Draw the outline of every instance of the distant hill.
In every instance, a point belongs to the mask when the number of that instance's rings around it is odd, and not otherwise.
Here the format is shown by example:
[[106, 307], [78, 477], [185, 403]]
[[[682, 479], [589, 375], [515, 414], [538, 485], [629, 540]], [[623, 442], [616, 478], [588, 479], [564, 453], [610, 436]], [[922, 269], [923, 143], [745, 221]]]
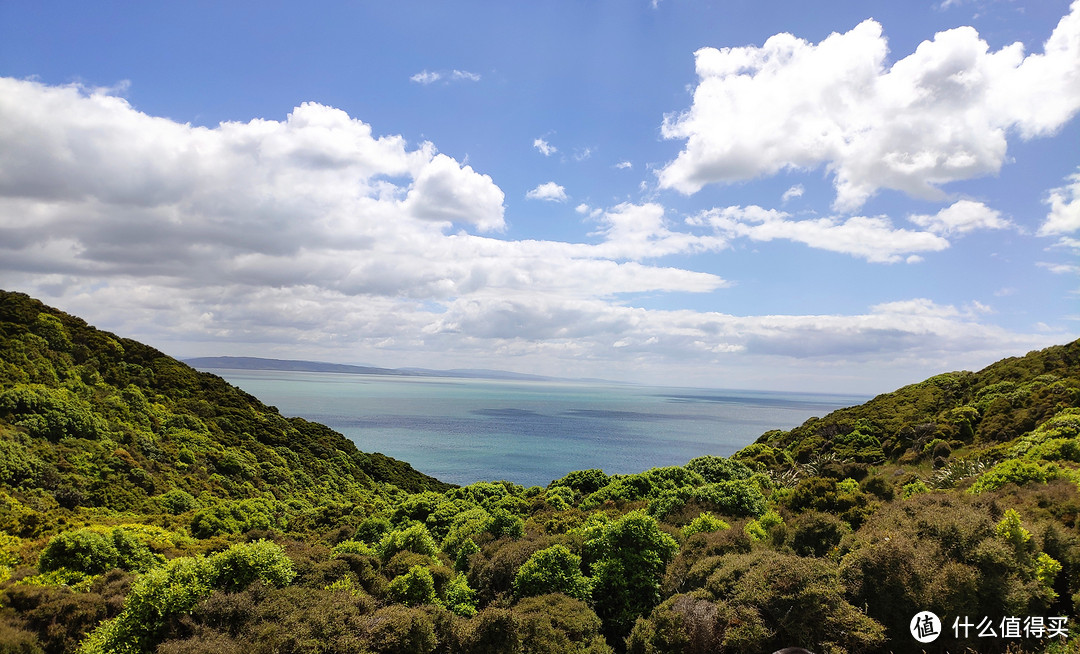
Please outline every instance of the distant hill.
[[[559, 381], [567, 379], [539, 375], [487, 369], [459, 369], [441, 370], [411, 367], [394, 369], [301, 360], [287, 360], [253, 357], [220, 356], [216, 357], [200, 357], [183, 359], [184, 362], [193, 367], [203, 369], [274, 370], [308, 372], [423, 377], [460, 378], [535, 381]], [[575, 381], [606, 381], [593, 379], [583, 379]]]
[[252, 357], [219, 356], [215, 357], [201, 357], [182, 359], [183, 362], [195, 368], [208, 369], [263, 370], [273, 370], [311, 372], [324, 372], [352, 374], [408, 376], [416, 376], [421, 373], [376, 367], [298, 360], [287, 360]]

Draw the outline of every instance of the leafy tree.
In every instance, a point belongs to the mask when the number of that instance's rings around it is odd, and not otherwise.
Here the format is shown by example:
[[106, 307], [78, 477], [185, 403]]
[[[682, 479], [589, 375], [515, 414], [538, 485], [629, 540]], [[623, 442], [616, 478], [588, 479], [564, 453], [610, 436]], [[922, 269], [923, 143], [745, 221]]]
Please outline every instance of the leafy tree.
[[174, 515], [178, 515], [196, 508], [197, 503], [194, 497], [189, 493], [181, 489], [175, 489], [175, 488], [157, 497], [158, 501], [163, 509], [168, 513]]
[[648, 613], [659, 601], [660, 582], [667, 564], [676, 554], [678, 547], [674, 539], [660, 529], [655, 519], [641, 511], [633, 511], [607, 525], [596, 543], [599, 557], [592, 570], [595, 581], [594, 596], [597, 612], [603, 623], [609, 641], [620, 640], [627, 635], [637, 618]]
[[415, 565], [408, 572], [393, 579], [388, 586], [388, 592], [394, 600], [408, 606], [417, 606], [425, 604], [432, 604], [436, 603], [435, 584], [431, 571], [427, 566]]
[[233, 545], [225, 551], [209, 558], [208, 580], [213, 587], [228, 590], [236, 590], [245, 588], [257, 580], [268, 586], [279, 587], [288, 585], [295, 576], [292, 561], [275, 542], [264, 540], [259, 540], [252, 542]]
[[445, 598], [444, 605], [452, 612], [466, 618], [471, 617], [477, 613], [476, 592], [469, 586], [465, 575], [459, 573], [450, 580], [446, 585], [444, 593]]
[[555, 545], [535, 553], [520, 567], [513, 581], [514, 594], [519, 598], [554, 593], [560, 593], [582, 600], [590, 599], [591, 583], [581, 572], [581, 558], [562, 545]]
[[610, 483], [611, 478], [600, 469], [590, 469], [570, 472], [564, 477], [550, 483], [548, 488], [565, 487], [570, 489], [581, 495], [587, 495], [597, 491]]
[[378, 545], [377, 551], [384, 562], [389, 560], [396, 554], [403, 551], [407, 551], [429, 557], [435, 557], [438, 552], [438, 547], [426, 528], [423, 524], [415, 524], [405, 529], [393, 531], [385, 535]]

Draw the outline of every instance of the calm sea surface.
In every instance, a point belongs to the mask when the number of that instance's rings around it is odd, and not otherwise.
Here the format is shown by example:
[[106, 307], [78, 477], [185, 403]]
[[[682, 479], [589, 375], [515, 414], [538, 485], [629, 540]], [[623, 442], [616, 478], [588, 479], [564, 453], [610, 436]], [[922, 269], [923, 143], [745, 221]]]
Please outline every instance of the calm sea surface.
[[377, 451], [411, 463], [414, 468], [450, 483], [467, 484], [482, 480], [504, 479], [525, 485], [545, 485], [573, 470], [599, 468], [610, 474], [639, 472], [652, 467], [683, 464], [692, 458], [706, 454], [727, 456], [750, 443], [768, 429], [795, 427], [811, 417], [868, 400], [861, 396], [650, 387], [583, 382], [551, 382], [379, 376], [327, 373], [206, 369], [279, 409], [285, 416], [299, 416], [328, 425], [353, 440], [362, 451]]

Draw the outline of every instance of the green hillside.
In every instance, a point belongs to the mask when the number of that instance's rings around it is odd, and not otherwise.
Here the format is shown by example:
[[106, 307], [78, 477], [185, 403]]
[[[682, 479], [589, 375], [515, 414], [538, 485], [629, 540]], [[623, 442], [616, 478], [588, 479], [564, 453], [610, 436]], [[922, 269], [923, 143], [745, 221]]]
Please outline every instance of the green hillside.
[[[574, 471], [542, 488], [502, 482], [451, 487], [383, 455], [358, 452], [349, 440], [324, 426], [281, 414], [213, 375], [199, 373], [149, 347], [102, 331], [20, 294], [0, 292], [0, 654], [49, 652], [270, 653], [304, 652], [577, 653], [769, 652], [795, 644], [819, 652], [1076, 652], [1075, 623], [1080, 591], [1080, 341], [999, 362], [979, 372], [945, 374], [761, 438], [729, 459], [706, 455], [680, 465], [617, 476], [598, 470]], [[942, 617], [943, 636], [921, 645], [909, 633], [910, 618], [926, 609]], [[953, 634], [954, 618], [1018, 629], [1016, 638]]]

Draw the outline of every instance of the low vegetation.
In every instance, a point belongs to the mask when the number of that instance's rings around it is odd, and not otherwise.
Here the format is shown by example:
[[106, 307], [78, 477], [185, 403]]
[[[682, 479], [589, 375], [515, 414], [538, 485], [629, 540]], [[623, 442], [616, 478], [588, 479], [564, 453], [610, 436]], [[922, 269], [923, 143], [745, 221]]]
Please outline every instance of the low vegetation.
[[[0, 293], [0, 653], [211, 652], [593, 653], [764, 652], [797, 645], [818, 652], [1076, 652], [1051, 618], [1063, 617], [1071, 634], [1080, 600], [1080, 341], [999, 362], [982, 371], [945, 374], [807, 422], [791, 431], [772, 431], [729, 458], [710, 456], [625, 476], [577, 470], [540, 488], [493, 481], [453, 487], [382, 455], [359, 452], [348, 439], [321, 425], [287, 417], [212, 375], [199, 373], [147, 346], [102, 331], [18, 293]], [[1042, 632], [1029, 620], [1016, 638], [953, 635], [954, 617], [973, 621], [1042, 618]], [[942, 637], [924, 646], [909, 633], [910, 619], [924, 609], [942, 616]]]

